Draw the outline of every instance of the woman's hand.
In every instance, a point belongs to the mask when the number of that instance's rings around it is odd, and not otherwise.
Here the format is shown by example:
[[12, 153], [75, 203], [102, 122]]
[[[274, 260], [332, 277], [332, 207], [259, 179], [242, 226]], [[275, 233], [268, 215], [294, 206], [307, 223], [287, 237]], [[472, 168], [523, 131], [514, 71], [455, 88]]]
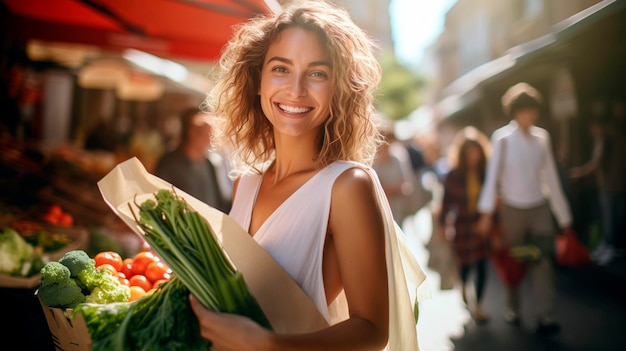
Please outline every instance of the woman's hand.
[[212, 342], [213, 346], [221, 351], [272, 350], [271, 343], [272, 333], [248, 318], [233, 314], [213, 312], [205, 308], [199, 300], [190, 294], [190, 303], [193, 310], [198, 319], [200, 327], [200, 332], [202, 337]]

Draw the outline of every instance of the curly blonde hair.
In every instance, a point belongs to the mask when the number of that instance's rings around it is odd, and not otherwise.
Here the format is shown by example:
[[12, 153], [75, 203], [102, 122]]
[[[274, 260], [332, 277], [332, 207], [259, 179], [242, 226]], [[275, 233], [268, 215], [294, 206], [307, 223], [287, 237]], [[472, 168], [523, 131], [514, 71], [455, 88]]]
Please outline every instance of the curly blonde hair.
[[324, 124], [318, 140], [319, 151], [316, 163], [319, 168], [338, 160], [356, 161], [371, 165], [382, 138], [372, 120], [374, 96], [381, 74], [381, 68], [374, 54], [376, 47], [373, 42], [351, 19], [347, 11], [321, 1], [292, 3], [279, 14], [256, 17], [238, 27], [221, 55], [215, 87], [208, 93], [202, 108], [208, 110], [215, 116], [215, 138], [220, 145], [232, 152], [234, 177], [249, 170], [260, 172], [273, 160], [275, 149], [272, 126], [263, 114], [258, 93], [264, 60], [269, 47], [286, 28], [297, 27], [316, 33], [329, 55], [332, 67], [330, 113]]

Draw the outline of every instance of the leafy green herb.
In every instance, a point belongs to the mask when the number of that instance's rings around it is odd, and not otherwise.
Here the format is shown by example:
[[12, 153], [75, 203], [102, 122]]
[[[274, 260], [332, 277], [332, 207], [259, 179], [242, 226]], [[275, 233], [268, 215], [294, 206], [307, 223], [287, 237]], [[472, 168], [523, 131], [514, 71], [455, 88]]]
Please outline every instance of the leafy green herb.
[[169, 265], [175, 275], [208, 309], [247, 316], [266, 328], [271, 329], [271, 325], [256, 300], [249, 292], [242, 274], [236, 270], [224, 252], [222, 247], [206, 220], [197, 212], [191, 209], [185, 201], [170, 190], [162, 189], [155, 194], [156, 202], [150, 198], [139, 205], [139, 217], [134, 219], [145, 232], [144, 238], [155, 252]]
[[175, 275], [168, 281], [160, 285], [160, 290], [129, 303], [115, 303], [107, 304], [85, 303], [80, 304], [75, 308], [72, 317], [81, 312], [85, 320], [92, 342], [92, 351], [107, 351], [111, 350], [130, 351], [142, 350], [185, 351], [193, 350], [204, 351], [209, 349], [210, 343], [201, 337], [198, 322], [190, 306], [188, 297], [189, 291]]

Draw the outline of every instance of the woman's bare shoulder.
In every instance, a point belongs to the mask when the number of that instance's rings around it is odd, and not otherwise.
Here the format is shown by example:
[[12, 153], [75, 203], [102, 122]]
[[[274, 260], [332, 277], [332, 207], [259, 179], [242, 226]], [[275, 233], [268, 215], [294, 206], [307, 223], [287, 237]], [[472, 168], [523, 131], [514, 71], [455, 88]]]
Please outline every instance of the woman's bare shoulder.
[[333, 219], [337, 215], [344, 219], [351, 219], [354, 226], [354, 221], [362, 222], [364, 224], [369, 222], [380, 216], [376, 195], [375, 182], [370, 173], [365, 168], [359, 167], [352, 167], [340, 174], [333, 186], [331, 204], [331, 215]]
[[374, 192], [374, 181], [368, 172], [362, 166], [356, 166], [347, 169], [338, 176], [333, 187], [333, 195], [341, 197], [355, 195], [359, 193], [366, 194]]

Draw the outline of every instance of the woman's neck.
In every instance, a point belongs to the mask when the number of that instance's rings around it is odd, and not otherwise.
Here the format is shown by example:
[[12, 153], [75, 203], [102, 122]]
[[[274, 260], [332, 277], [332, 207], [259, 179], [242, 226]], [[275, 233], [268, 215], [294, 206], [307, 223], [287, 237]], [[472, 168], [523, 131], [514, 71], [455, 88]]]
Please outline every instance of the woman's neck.
[[283, 179], [295, 174], [313, 171], [316, 169], [316, 160], [318, 153], [314, 147], [314, 143], [296, 138], [291, 138], [288, 140], [276, 140], [276, 157], [274, 162], [265, 174], [272, 178], [272, 181], [278, 183]]

